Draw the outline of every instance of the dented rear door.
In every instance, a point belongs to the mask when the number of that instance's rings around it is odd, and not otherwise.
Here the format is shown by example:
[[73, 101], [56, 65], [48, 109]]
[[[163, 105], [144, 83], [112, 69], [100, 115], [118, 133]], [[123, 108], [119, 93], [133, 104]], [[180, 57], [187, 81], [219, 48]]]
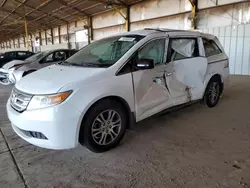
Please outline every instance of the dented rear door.
[[170, 91], [170, 93], [174, 101], [175, 105], [185, 103], [194, 100], [201, 99], [203, 94], [204, 88], [204, 81], [207, 69], [207, 60], [202, 54], [199, 47], [200, 39], [197, 37], [185, 37], [181, 38], [169, 38], [168, 59], [168, 63], [165, 72], [166, 79], [167, 85]]

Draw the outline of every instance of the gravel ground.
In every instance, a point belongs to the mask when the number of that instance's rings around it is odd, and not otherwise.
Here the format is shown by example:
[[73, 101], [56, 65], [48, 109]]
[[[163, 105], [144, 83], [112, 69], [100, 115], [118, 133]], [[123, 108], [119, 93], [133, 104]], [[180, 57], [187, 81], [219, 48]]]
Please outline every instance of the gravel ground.
[[217, 107], [210, 109], [203, 105], [196, 104], [176, 112], [153, 117], [138, 124], [133, 130], [129, 130], [120, 145], [116, 148], [108, 152], [100, 154], [91, 153], [81, 146], [75, 149], [63, 151], [57, 151], [42, 149], [31, 145], [21, 139], [12, 131], [5, 112], [5, 104], [11, 88], [0, 85], [0, 188], [70, 188], [115, 187], [119, 188], [126, 187], [134, 187], [138, 188], [155, 187], [170, 188], [179, 187], [201, 188], [208, 187], [243, 188], [250, 187], [250, 113], [249, 109], [250, 83], [250, 77], [244, 76], [233, 76], [230, 86]]

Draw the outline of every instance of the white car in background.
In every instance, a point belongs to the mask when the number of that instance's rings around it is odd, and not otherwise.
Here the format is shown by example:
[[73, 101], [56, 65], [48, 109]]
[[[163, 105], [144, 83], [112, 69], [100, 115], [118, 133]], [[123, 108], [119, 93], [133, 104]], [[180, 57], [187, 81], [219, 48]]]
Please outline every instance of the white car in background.
[[[0, 83], [3, 85], [8, 85], [12, 84], [10, 80], [9, 79], [9, 74], [13, 72], [16, 69], [24, 65], [24, 60], [13, 60], [9, 62], [2, 66], [4, 67], [0, 68]], [[26, 61], [26, 63], [30, 63], [28, 62]]]
[[213, 35], [196, 32], [161, 29], [145, 29], [145, 30], [129, 32], [106, 38], [92, 43], [85, 47], [61, 64], [47, 67], [25, 77], [16, 84], [7, 103], [8, 116], [16, 133], [28, 142], [41, 147], [55, 149], [67, 149], [76, 147], [79, 143], [85, 146], [93, 152], [104, 152], [118, 145], [128, 128], [133, 124], [167, 109], [202, 99], [210, 107], [214, 107], [218, 102], [229, 77], [229, 65], [228, 58], [217, 38]]
[[[38, 53], [28, 58], [23, 61], [17, 60], [12, 61], [4, 65], [2, 69], [0, 69], [0, 83], [4, 85], [14, 84], [18, 81], [23, 77], [42, 68], [49, 66], [53, 64], [59, 63], [65, 60], [72, 55], [77, 52], [77, 50], [71, 49], [57, 49], [55, 50], [49, 50], [41, 52]], [[1, 78], [1, 74], [2, 76], [4, 78]]]

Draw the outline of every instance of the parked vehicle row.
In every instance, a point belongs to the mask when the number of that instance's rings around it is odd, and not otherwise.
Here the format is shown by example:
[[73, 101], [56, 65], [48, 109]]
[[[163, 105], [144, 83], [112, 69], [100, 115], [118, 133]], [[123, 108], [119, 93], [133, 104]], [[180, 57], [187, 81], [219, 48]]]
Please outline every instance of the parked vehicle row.
[[22, 61], [20, 60], [14, 60], [7, 63], [0, 69], [0, 83], [4, 85], [14, 84], [18, 81], [23, 77], [31, 73], [40, 69], [51, 65], [57, 63], [61, 62], [65, 60], [76, 52], [76, 50], [62, 49], [58, 49], [56, 50], [50, 50], [37, 53], [26, 59]]
[[26, 76], [16, 83], [7, 104], [8, 116], [16, 133], [25, 140], [37, 146], [53, 149], [67, 149], [76, 147], [80, 143], [92, 151], [97, 152], [104, 152], [118, 145], [128, 128], [133, 124], [167, 109], [199, 100], [203, 101], [209, 107], [216, 106], [227, 83], [229, 72], [229, 65], [228, 58], [216, 36], [197, 32], [161, 29], [145, 29], [121, 34], [96, 41], [83, 48], [64, 62], [47, 67]]
[[33, 55], [34, 55], [34, 53], [29, 51], [9, 51], [11, 52], [6, 52], [0, 55], [0, 67], [1, 67], [5, 64], [13, 60], [24, 60], [29, 57]]

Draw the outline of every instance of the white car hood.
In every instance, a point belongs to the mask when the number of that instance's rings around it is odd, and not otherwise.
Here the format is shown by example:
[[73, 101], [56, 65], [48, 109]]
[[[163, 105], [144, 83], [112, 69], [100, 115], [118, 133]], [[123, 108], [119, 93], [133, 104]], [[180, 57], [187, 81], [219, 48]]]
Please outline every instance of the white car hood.
[[63, 87], [70, 83], [81, 80], [86, 80], [104, 71], [106, 69], [100, 68], [87, 68], [81, 67], [67, 66], [57, 65], [53, 65], [39, 70], [24, 77], [22, 79], [16, 83], [15, 87], [19, 90], [26, 93], [33, 94], [49, 94], [56, 93]]
[[2, 68], [5, 68], [3, 69], [7, 70], [14, 66], [15, 65], [22, 64], [26, 62], [22, 60], [13, 60], [5, 64]]

